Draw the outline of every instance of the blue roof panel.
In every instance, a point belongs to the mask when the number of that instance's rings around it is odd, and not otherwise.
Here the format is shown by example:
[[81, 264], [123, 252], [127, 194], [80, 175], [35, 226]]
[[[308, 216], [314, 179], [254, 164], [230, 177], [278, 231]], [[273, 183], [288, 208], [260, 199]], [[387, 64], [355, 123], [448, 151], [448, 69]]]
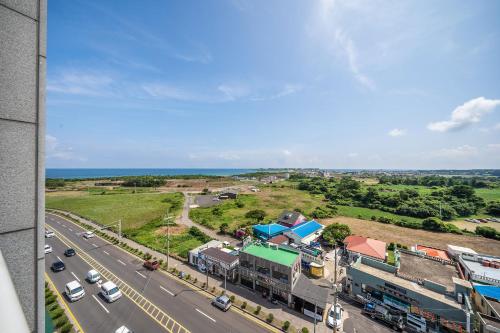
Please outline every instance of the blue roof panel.
[[299, 236], [299, 237], [304, 238], [321, 229], [322, 225], [316, 221], [315, 220], [311, 220], [311, 221], [304, 222], [290, 228], [293, 232]]
[[480, 294], [486, 297], [492, 298], [500, 302], [500, 287], [496, 286], [484, 285], [474, 284], [474, 289]]
[[269, 237], [276, 235], [284, 231], [290, 229], [286, 227], [279, 224], [273, 223], [270, 224], [264, 225], [260, 224], [256, 225], [253, 226], [253, 230], [258, 232], [258, 233], [267, 235]]

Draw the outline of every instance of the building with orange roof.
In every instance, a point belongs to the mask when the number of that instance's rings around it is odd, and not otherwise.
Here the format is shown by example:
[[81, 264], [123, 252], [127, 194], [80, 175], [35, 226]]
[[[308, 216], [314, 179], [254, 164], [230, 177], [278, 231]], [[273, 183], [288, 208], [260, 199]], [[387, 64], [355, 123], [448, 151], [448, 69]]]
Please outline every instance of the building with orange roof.
[[446, 251], [446, 250], [441, 249], [417, 244], [415, 248], [416, 251], [425, 253], [425, 255], [445, 260], [451, 260]]
[[386, 243], [378, 240], [356, 235], [352, 235], [345, 238], [344, 241], [345, 248], [349, 256], [349, 260], [351, 261], [357, 257], [361, 256], [365, 256], [379, 261], [385, 261], [386, 257]]

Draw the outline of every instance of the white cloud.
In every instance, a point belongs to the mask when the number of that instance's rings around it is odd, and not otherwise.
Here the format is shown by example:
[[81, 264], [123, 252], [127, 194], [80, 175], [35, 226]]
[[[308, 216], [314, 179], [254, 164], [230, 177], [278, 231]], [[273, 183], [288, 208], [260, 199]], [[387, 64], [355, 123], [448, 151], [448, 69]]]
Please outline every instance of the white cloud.
[[478, 155], [479, 151], [479, 149], [473, 146], [467, 145], [463, 145], [458, 147], [452, 148], [445, 148], [431, 152], [427, 155], [429, 155], [432, 157], [453, 158], [463, 158], [470, 157]]
[[292, 154], [293, 153], [289, 150], [285, 149], [284, 151], [283, 149], [283, 154], [286, 156], [291, 156]]
[[500, 150], [500, 143], [495, 143], [493, 144], [488, 144], [487, 147], [488, 149], [493, 150]]
[[86, 159], [78, 155], [74, 152], [72, 147], [67, 147], [60, 144], [57, 138], [51, 135], [47, 134], [46, 137], [46, 148], [45, 146], [46, 156], [48, 159], [67, 160], [85, 161]]
[[427, 128], [432, 131], [443, 132], [462, 129], [474, 123], [479, 122], [484, 115], [493, 111], [500, 104], [500, 100], [496, 99], [487, 99], [483, 97], [479, 97], [466, 102], [453, 110], [450, 120], [435, 122], [428, 124]]
[[167, 84], [146, 84], [142, 86], [143, 90], [151, 96], [157, 98], [173, 99], [178, 100], [186, 101], [191, 100], [195, 100], [200, 99], [196, 95], [177, 87]]
[[107, 75], [90, 71], [80, 70], [65, 70], [58, 77], [48, 79], [47, 91], [66, 94], [93, 96], [104, 96], [113, 94], [112, 90], [113, 78]]
[[389, 136], [394, 137], [398, 137], [406, 135], [407, 131], [406, 129], [400, 129], [397, 128], [390, 130], [388, 133]]
[[494, 125], [493, 129], [496, 130], [500, 130], [500, 123], [498, 123]]
[[352, 152], [348, 154], [348, 157], [353, 158], [355, 158], [359, 156], [359, 154], [355, 152]]

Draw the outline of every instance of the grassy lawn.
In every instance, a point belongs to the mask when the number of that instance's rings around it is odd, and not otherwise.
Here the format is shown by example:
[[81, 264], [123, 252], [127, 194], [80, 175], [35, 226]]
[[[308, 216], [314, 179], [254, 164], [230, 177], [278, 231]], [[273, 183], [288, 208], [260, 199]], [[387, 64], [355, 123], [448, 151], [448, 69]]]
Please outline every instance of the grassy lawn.
[[[278, 185], [261, 186], [261, 191], [254, 194], [240, 194], [237, 200], [228, 200], [223, 202], [216, 206], [222, 210], [222, 215], [218, 216], [213, 214], [213, 208], [198, 208], [190, 210], [190, 217], [193, 221], [217, 230], [222, 223], [228, 223], [230, 231], [234, 230], [241, 226], [255, 224], [255, 220], [249, 219], [244, 216], [249, 210], [260, 209], [265, 211], [267, 215], [265, 221], [276, 219], [281, 212], [286, 209], [290, 210], [297, 209], [301, 209], [307, 216], [318, 206], [324, 206], [323, 195], [312, 195], [304, 191], [300, 191], [281, 183]], [[244, 206], [240, 208], [236, 205], [237, 201], [241, 202]]]
[[486, 201], [499, 201], [500, 199], [500, 188], [487, 189], [481, 188], [480, 189], [476, 189], [475, 191], [478, 196], [483, 198]]
[[388, 255], [387, 260], [387, 264], [392, 265], [394, 266], [395, 264], [395, 258], [394, 251], [392, 250], [388, 250], [387, 253]]
[[81, 192], [77, 195], [73, 195], [72, 192], [58, 192], [58, 195], [51, 195], [46, 197], [46, 208], [59, 209], [72, 212], [84, 217], [105, 225], [121, 219], [123, 224], [123, 230], [138, 228], [147, 223], [160, 217], [170, 208], [172, 214], [179, 215], [183, 202], [183, 195], [180, 193], [148, 193], [126, 194], [108, 194], [104, 195]]
[[385, 217], [393, 219], [394, 221], [398, 221], [402, 220], [420, 222], [422, 221], [422, 219], [406, 216], [399, 215], [375, 209], [351, 206], [337, 206], [338, 210], [338, 215], [342, 216], [365, 219], [366, 220], [370, 220], [372, 216], [379, 217]]

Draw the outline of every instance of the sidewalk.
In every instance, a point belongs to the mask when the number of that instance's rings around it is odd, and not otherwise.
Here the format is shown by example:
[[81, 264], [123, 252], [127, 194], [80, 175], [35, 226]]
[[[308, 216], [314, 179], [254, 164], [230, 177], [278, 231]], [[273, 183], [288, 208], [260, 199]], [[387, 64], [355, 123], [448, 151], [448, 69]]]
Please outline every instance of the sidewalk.
[[[313, 332], [314, 323], [313, 319], [283, 305], [276, 305], [271, 303], [262, 297], [260, 293], [256, 293], [252, 290], [245, 288], [245, 287], [227, 282], [227, 291], [234, 294], [237, 299], [248, 302], [246, 303], [254, 308], [258, 305], [262, 307], [262, 312], [274, 314], [274, 318], [284, 321], [289, 321], [293, 326], [299, 330], [303, 327], [307, 327], [309, 332]], [[206, 275], [188, 264], [170, 256], [169, 261], [169, 266], [174, 267], [179, 271], [184, 272], [192, 277], [204, 282], [207, 278]], [[161, 259], [165, 262], [167, 261], [167, 256], [135, 242], [134, 241], [123, 237], [121, 241], [132, 247], [136, 248], [145, 253], [148, 252], [154, 257]], [[66, 215], [76, 220], [93, 228], [99, 229], [102, 227], [96, 223], [83, 218], [79, 216], [65, 211], [57, 210], [51, 210]], [[215, 286], [220, 290], [224, 289], [224, 281], [209, 274], [208, 283], [210, 287]], [[316, 329], [316, 333], [331, 332], [323, 322], [318, 322]], [[102, 230], [100, 231], [117, 238], [117, 234], [109, 230]]]

